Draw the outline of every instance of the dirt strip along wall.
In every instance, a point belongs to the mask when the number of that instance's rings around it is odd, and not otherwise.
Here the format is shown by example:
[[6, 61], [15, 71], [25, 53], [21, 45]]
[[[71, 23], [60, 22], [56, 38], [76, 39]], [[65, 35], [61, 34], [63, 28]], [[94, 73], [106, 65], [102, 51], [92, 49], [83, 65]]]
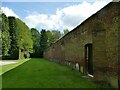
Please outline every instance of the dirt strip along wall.
[[111, 2], [103, 8], [93, 15], [86, 20], [70, 32], [54, 44], [47, 49], [44, 53], [44, 57], [49, 59], [49, 60], [64, 64], [69, 66], [87, 75], [88, 73], [89, 66], [86, 67], [86, 54], [85, 47], [87, 45], [92, 45], [92, 55], [91, 59], [92, 59], [91, 63], [92, 63], [90, 68], [93, 67], [93, 80], [95, 81], [106, 82], [113, 86], [114, 87], [118, 87], [118, 78], [120, 75], [120, 66], [120, 59], [119, 61], [120, 55], [120, 11], [120, 2]]

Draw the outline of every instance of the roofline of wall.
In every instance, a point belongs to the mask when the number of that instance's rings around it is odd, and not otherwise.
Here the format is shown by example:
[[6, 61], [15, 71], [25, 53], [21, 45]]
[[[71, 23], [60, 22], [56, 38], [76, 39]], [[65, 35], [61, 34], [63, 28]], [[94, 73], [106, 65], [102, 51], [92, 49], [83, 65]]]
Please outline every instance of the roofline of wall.
[[[97, 13], [101, 12], [101, 10], [113, 3], [120, 3], [120, 1], [118, 2], [111, 2], [113, 1], [110, 2], [105, 6], [95, 13], [93, 14], [85, 20], [79, 25], [77, 26], [72, 30], [65, 35], [54, 43], [50, 46], [49, 45], [48, 49], [52, 46], [60, 41], [68, 35], [75, 31], [77, 29], [87, 21], [93, 17], [95, 16], [93, 15], [99, 14]], [[45, 52], [47, 50], [46, 48]]]

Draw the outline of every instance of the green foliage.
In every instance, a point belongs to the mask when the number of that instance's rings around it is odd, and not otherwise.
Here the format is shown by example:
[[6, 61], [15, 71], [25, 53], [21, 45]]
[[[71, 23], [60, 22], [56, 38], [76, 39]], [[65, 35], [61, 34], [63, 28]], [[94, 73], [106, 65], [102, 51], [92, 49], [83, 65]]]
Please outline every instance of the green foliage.
[[64, 35], [65, 35], [70, 31], [68, 29], [64, 29]]
[[2, 56], [5, 56], [6, 58], [6, 54], [8, 56], [9, 54], [10, 58], [17, 59], [18, 59], [19, 56], [21, 56], [19, 50], [22, 50], [24, 54], [23, 54], [22, 58], [24, 56], [28, 57], [29, 55], [28, 51], [29, 52], [31, 52], [32, 54], [33, 42], [31, 32], [26, 24], [19, 19], [14, 17], [6, 17], [6, 15], [4, 14], [1, 15], [2, 19], [2, 36], [1, 34], [2, 41]]
[[[39, 56], [40, 54], [42, 55], [45, 49], [49, 46], [54, 43], [61, 38], [61, 34], [62, 35], [60, 31], [56, 30], [49, 31], [48, 29], [48, 31], [44, 30], [41, 31], [41, 36], [40, 33], [34, 28], [33, 27], [30, 31], [28, 27], [24, 22], [17, 18], [13, 17], [9, 17], [7, 18], [3, 13], [2, 16], [2, 22], [3, 20], [2, 27], [2, 36], [1, 36], [3, 41], [2, 44], [2, 51], [4, 52], [1, 54], [5, 56], [8, 55], [8, 51], [11, 57], [15, 57], [17, 58], [18, 56], [23, 58], [25, 54], [26, 51], [32, 53], [31, 55]], [[64, 30], [64, 34], [65, 34], [69, 31], [67, 30], [68, 29]], [[28, 53], [27, 56], [29, 56]], [[19, 52], [20, 51], [22, 52]]]
[[40, 44], [40, 34], [38, 30], [34, 28], [31, 29], [32, 39], [34, 43], [34, 44], [32, 45], [37, 46]]
[[52, 42], [55, 43], [56, 41], [60, 39], [61, 35], [60, 31], [56, 30], [52, 30]]
[[9, 24], [8, 19], [5, 14], [1, 14], [2, 18], [2, 28], [1, 26], [2, 30], [1, 36], [2, 40], [2, 54], [3, 56], [8, 55], [8, 52], [10, 48], [10, 37], [9, 28]]
[[48, 30], [47, 32], [48, 42], [48, 46], [49, 46], [53, 43], [52, 36], [53, 38], [52, 32]]
[[9, 30], [10, 34], [11, 44], [10, 43], [11, 48], [10, 48], [9, 52], [12, 58], [12, 56], [18, 57], [16, 55], [17, 50], [18, 52], [17, 41], [17, 26], [16, 22], [15, 17], [8, 17], [9, 23]]
[[44, 51], [48, 46], [48, 41], [47, 43], [48, 39], [47, 35], [46, 30], [42, 29], [40, 39], [40, 50], [41, 54], [40, 52], [41, 56], [42, 57], [43, 57], [43, 53]]
[[58, 40], [59, 40], [61, 36], [61, 32], [57, 30], [48, 31], [50, 30], [47, 31], [48, 41], [48, 46], [49, 46], [54, 43]]
[[[2, 31], [1, 31], [2, 30], [2, 14], [0, 14], [0, 45], [2, 45]], [[2, 52], [0, 52], [0, 58], [2, 54]], [[2, 51], [2, 50], [1, 50]]]
[[38, 30], [34, 28], [31, 29], [32, 39], [34, 43], [33, 44], [33, 54], [32, 52], [31, 57], [39, 57], [40, 55], [40, 34]]
[[19, 19], [16, 19], [17, 25], [17, 45], [19, 48], [19, 49], [30, 52], [32, 53], [33, 43], [32, 36], [30, 31], [27, 25]]

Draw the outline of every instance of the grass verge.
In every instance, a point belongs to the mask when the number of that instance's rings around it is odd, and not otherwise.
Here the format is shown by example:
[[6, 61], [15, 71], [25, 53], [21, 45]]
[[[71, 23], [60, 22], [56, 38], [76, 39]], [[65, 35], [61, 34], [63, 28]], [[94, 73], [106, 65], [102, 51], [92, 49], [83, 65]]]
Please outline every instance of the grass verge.
[[81, 73], [74, 70], [72, 70], [68, 67], [52, 62], [49, 61], [45, 59], [40, 59], [35, 58], [31, 59], [27, 62], [14, 69], [10, 70], [10, 71], [3, 74], [2, 77], [2, 81], [3, 88], [96, 88], [99, 87], [95, 84], [82, 77]]
[[11, 64], [9, 64], [1, 66], [0, 73], [0, 75], [10, 70], [15, 68], [20, 65], [29, 60], [30, 59], [20, 59], [22, 60], [17, 60], [17, 63]]

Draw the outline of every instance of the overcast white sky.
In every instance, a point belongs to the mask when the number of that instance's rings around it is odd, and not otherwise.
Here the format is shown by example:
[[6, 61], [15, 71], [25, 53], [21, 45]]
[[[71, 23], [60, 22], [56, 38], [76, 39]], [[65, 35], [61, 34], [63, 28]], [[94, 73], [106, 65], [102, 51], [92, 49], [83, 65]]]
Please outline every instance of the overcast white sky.
[[[86, 19], [109, 3], [112, 0], [80, 0], [80, 2], [43, 2], [36, 2], [38, 3], [31, 2], [33, 3], [25, 2], [21, 2], [23, 3], [17, 2], [3, 2], [2, 5], [2, 9], [7, 16], [14, 16], [21, 19], [31, 28], [37, 28], [39, 30], [43, 29], [52, 30], [58, 30], [62, 31], [63, 29], [67, 29], [71, 30], [81, 23]], [[16, 0], [12, 0], [14, 1]]]

